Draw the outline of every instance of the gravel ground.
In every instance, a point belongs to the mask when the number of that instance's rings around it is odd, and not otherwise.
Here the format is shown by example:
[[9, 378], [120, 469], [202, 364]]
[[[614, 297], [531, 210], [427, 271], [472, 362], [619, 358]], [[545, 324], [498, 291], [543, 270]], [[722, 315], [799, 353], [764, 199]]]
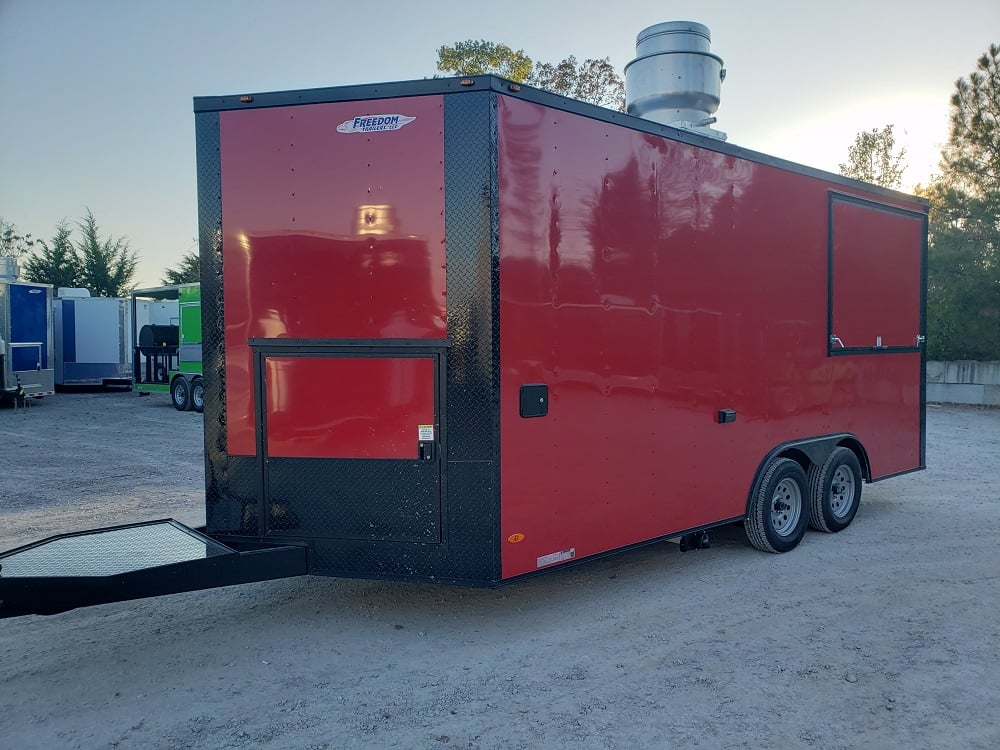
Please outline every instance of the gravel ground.
[[[785, 556], [755, 552], [735, 526], [714, 533], [712, 549], [684, 555], [667, 543], [565, 569], [493, 591], [410, 583], [301, 578], [82, 609], [51, 617], [0, 620], [0, 748], [672, 748], [1000, 748], [1000, 552], [1000, 410], [931, 406], [928, 410], [928, 470], [867, 486], [855, 524], [838, 536], [810, 532], [801, 546]], [[170, 516], [194, 526], [203, 522], [201, 416], [173, 411], [165, 397], [140, 398], [131, 393], [60, 393], [25, 411], [0, 409], [0, 550], [64, 531]]]

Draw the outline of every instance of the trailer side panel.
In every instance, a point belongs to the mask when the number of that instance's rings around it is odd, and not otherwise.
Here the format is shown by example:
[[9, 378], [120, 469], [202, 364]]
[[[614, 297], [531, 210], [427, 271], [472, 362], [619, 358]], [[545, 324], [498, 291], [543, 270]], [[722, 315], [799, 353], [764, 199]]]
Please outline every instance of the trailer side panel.
[[[836, 209], [839, 311], [876, 285], [888, 317], [901, 304], [907, 313], [884, 328], [893, 347], [831, 357], [828, 341], [829, 182], [509, 97], [499, 98], [502, 533], [504, 577], [742, 516], [756, 471], [770, 450], [789, 441], [843, 432], [855, 434], [870, 452], [875, 476], [911, 470], [921, 466], [919, 312], [923, 215], [888, 204], [878, 211], [847, 205]], [[521, 417], [521, 386], [545, 383], [549, 389], [549, 412], [541, 418]], [[839, 262], [849, 249], [878, 257], [876, 264]], [[736, 422], [719, 424], [718, 412], [735, 409]], [[860, 210], [866, 221], [856, 232], [846, 232]], [[876, 280], [855, 285], [858, 272]], [[889, 283], [896, 268], [901, 269], [898, 283]]]

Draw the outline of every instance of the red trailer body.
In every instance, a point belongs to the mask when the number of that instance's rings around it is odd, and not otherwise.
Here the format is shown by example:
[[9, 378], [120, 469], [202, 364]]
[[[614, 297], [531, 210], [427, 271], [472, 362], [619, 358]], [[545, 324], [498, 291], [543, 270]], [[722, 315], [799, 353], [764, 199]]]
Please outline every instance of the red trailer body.
[[924, 467], [923, 332], [926, 204], [918, 199], [790, 163], [707, 138], [487, 77], [196, 99], [206, 367], [207, 533], [224, 542], [278, 542], [308, 546], [310, 572], [337, 575], [437, 579], [493, 584], [568, 562], [747, 518], [773, 461], [789, 457], [814, 477], [837, 447], [849, 449], [869, 482]]
[[308, 573], [495, 584], [610, 552], [674, 537], [697, 548], [713, 526], [742, 521], [753, 546], [777, 553], [795, 548], [808, 524], [828, 533], [847, 528], [859, 507], [861, 484], [924, 468], [924, 316], [927, 204], [919, 199], [769, 157], [709, 138], [487, 77], [196, 99], [206, 451], [206, 528], [194, 531], [171, 519], [64, 535], [0, 554], [0, 617], [54, 613], [80, 606]]

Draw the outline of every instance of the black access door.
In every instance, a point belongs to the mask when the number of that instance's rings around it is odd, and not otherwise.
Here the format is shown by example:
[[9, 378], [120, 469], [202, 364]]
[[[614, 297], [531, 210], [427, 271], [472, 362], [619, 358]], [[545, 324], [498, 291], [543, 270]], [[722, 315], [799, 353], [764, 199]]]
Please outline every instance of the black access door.
[[267, 536], [388, 542], [440, 543], [443, 535], [442, 513], [444, 436], [442, 375], [445, 371], [445, 343], [403, 340], [383, 341], [318, 341], [273, 339], [253, 341], [258, 406], [258, 452], [261, 459], [263, 489], [262, 500]]

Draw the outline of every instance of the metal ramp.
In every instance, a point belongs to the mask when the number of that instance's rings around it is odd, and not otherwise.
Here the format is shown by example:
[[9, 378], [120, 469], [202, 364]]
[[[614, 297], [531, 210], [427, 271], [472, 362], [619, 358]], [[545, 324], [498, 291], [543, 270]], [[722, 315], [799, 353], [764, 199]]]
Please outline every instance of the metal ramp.
[[251, 544], [242, 550], [236, 550], [172, 519], [167, 519], [59, 535], [0, 554], [0, 618], [34, 614], [55, 614], [79, 607], [308, 574], [307, 550], [304, 546]]

